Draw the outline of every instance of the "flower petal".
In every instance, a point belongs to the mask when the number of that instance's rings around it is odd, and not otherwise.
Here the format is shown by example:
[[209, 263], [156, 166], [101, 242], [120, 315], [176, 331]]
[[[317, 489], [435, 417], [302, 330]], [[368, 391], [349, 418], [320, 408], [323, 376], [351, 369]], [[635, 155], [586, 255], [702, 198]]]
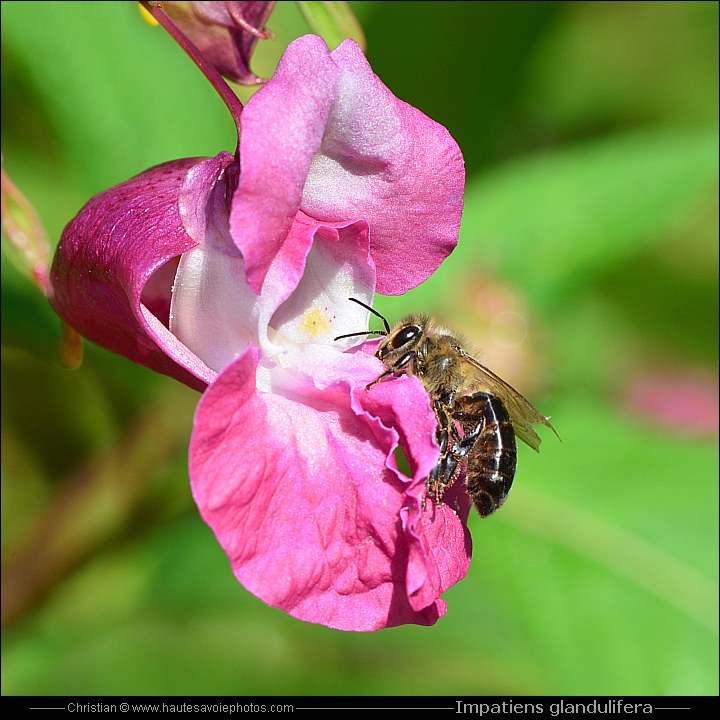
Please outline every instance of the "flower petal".
[[299, 344], [310, 343], [328, 345], [341, 350], [354, 344], [347, 341], [336, 343], [334, 337], [367, 328], [369, 312], [347, 298], [353, 297], [371, 305], [374, 296], [375, 268], [368, 250], [368, 226], [364, 221], [341, 223], [317, 223], [300, 212], [280, 252], [274, 260], [263, 286], [263, 310], [260, 320], [260, 332], [267, 330], [272, 336], [261, 335], [261, 346], [267, 355], [272, 356], [284, 347], [273, 347], [273, 337]]
[[[358, 403], [372, 416], [379, 418], [385, 427], [394, 428], [399, 435], [399, 442], [407, 457], [414, 480], [407, 486], [407, 501], [401, 512], [401, 516], [408, 546], [407, 589], [410, 605], [417, 610], [425, 608], [446, 590], [465, 576], [472, 556], [472, 541], [467, 525], [471, 502], [462, 482], [458, 481], [444, 493], [442, 506], [436, 506], [433, 500], [425, 498], [425, 479], [437, 463], [438, 455], [433, 440], [436, 429], [436, 420], [425, 391], [417, 378], [401, 377], [375, 385], [370, 392], [357, 392]], [[384, 368], [378, 360], [368, 376], [352, 363], [349, 370], [324, 363], [320, 347], [305, 347], [303, 367], [311, 367], [315, 384], [321, 388], [333, 382], [336, 373], [355, 378], [363, 386], [376, 377]], [[374, 341], [359, 349], [363, 352], [373, 353], [376, 345]], [[310, 358], [311, 353], [316, 356], [314, 363]], [[427, 452], [430, 444], [434, 451]]]
[[172, 335], [166, 326], [170, 297], [170, 284], [164, 286], [164, 305], [161, 285], [170, 282], [174, 265], [166, 272], [165, 266], [178, 256], [195, 246], [196, 242], [185, 230], [178, 206], [178, 197], [187, 172], [203, 159], [191, 158], [162, 164], [92, 198], [64, 230], [51, 270], [51, 302], [58, 313], [81, 334], [98, 344], [199, 390], [203, 390], [216, 374]]
[[[363, 353], [339, 353], [325, 348], [322, 367], [311, 368], [325, 378], [315, 381], [278, 369], [287, 384], [275, 383], [276, 394], [258, 392], [254, 382], [259, 353], [252, 348], [223, 371], [201, 400], [196, 416], [190, 454], [191, 483], [198, 507], [230, 558], [234, 572], [244, 586], [266, 602], [304, 620], [347, 630], [371, 630], [405, 623], [432, 624], [445, 612], [445, 604], [437, 595], [463, 575], [461, 558], [446, 558], [446, 548], [422, 549], [427, 563], [441, 563], [443, 567], [425, 569], [424, 590], [409, 599], [407, 579], [412, 542], [447, 538], [446, 527], [434, 532], [434, 525], [454, 526], [454, 537], [464, 538], [462, 522], [448, 505], [423, 513], [416, 523], [423, 528], [411, 538], [401, 520], [411, 506], [419, 510], [425, 475], [437, 460], [433, 415], [421, 385], [415, 378], [367, 392], [363, 387], [377, 372], [377, 360]], [[400, 441], [414, 471], [413, 479], [404, 476], [395, 467], [394, 450]], [[403, 415], [400, 434], [384, 422], [397, 417]], [[467, 554], [463, 541], [450, 545], [453, 553]], [[425, 411], [418, 413], [418, 402], [424, 403]]]
[[314, 158], [303, 192], [302, 210], [321, 221], [356, 216], [368, 220], [371, 230], [371, 254], [377, 267], [378, 293], [401, 294], [427, 279], [456, 247], [463, 204], [464, 162], [459, 148], [446, 129], [415, 108], [396, 98], [373, 72], [357, 44], [352, 41], [345, 41], [332, 52], [332, 59], [341, 71], [338, 95], [319, 151]]
[[[323, 41], [318, 37], [298, 39], [287, 48], [271, 81], [257, 92], [248, 102], [240, 118], [241, 179], [233, 201], [230, 226], [232, 235], [246, 260], [248, 283], [259, 294], [270, 265], [280, 249], [300, 208], [303, 187], [314, 155], [319, 149], [334, 101], [339, 74]], [[332, 220], [344, 220], [356, 218], [337, 217]]]
[[[264, 283], [262, 295], [256, 295], [247, 284], [245, 262], [235, 247], [225, 254], [223, 233], [208, 231], [204, 220], [197, 236], [201, 244], [184, 254], [179, 264], [173, 291], [170, 327], [178, 339], [215, 371], [219, 372], [247, 349], [249, 344], [262, 349], [265, 359], [269, 360], [281, 353], [293, 353], [301, 343], [332, 344], [335, 349], [344, 349], [349, 343], [334, 344], [334, 336], [367, 328], [368, 311], [347, 299], [356, 297], [367, 303], [372, 303], [375, 279], [374, 268], [368, 253], [367, 224], [361, 221], [343, 224], [319, 224], [299, 213], [280, 252], [275, 258]], [[269, 389], [264, 373], [258, 380], [260, 388]]]
[[304, 36], [289, 45], [271, 81], [249, 100], [242, 114], [240, 146], [242, 173], [231, 211], [231, 233], [246, 260], [248, 283], [258, 294], [274, 257], [278, 254], [298, 210], [321, 222], [347, 222], [363, 218], [370, 225], [370, 250], [378, 272], [378, 292], [399, 294], [427, 278], [456, 245], [462, 205], [464, 174], [461, 152], [446, 130], [415, 109], [395, 98], [374, 74], [355, 42], [346, 40], [331, 54], [320, 37]]

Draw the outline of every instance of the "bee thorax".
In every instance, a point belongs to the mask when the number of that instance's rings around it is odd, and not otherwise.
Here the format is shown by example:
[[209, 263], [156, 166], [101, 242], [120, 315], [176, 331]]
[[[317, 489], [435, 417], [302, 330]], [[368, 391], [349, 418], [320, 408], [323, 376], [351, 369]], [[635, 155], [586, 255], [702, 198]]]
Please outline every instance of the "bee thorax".
[[445, 342], [444, 337], [431, 341], [426, 341], [423, 353], [418, 355], [415, 370], [427, 392], [433, 397], [448, 397], [456, 395], [464, 389], [466, 384], [466, 375], [464, 371], [463, 362], [457, 355], [448, 349], [449, 343]]

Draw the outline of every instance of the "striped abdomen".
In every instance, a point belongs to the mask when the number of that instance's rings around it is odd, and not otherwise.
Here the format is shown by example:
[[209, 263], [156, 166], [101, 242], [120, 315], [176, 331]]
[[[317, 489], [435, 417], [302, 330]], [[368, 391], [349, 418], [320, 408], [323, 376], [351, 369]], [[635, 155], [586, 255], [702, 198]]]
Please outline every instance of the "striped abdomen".
[[498, 397], [480, 391], [472, 395], [460, 397], [455, 401], [452, 416], [459, 421], [465, 432], [461, 443], [467, 447], [467, 463], [466, 482], [468, 494], [482, 518], [488, 516], [503, 504], [511, 488], [516, 469], [517, 453], [517, 446], [515, 434], [508, 412], [503, 403]]

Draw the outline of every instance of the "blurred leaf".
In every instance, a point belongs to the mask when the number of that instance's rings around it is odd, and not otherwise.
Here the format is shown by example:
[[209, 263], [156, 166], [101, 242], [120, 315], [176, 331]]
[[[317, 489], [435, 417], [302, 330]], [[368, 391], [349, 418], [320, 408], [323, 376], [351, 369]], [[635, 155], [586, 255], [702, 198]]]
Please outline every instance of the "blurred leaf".
[[564, 3], [556, 25], [539, 41], [528, 72], [530, 103], [556, 133], [579, 135], [608, 128], [631, 127], [639, 123], [661, 122], [665, 124], [705, 126], [718, 124], [718, 2], [656, 2], [624, 2]]
[[361, 26], [347, 2], [339, 1], [330, 1], [300, 0], [298, 4], [312, 30], [323, 37], [331, 51], [338, 46], [343, 39], [348, 38], [355, 40], [364, 52], [366, 48], [366, 42]]
[[[68, 573], [126, 526], [158, 471], [187, 441], [191, 411], [198, 399], [195, 393], [179, 385], [173, 385], [114, 444], [81, 465], [28, 524], [27, 531], [12, 544], [2, 570], [2, 621], [4, 627], [16, 621]], [[73, 417], [87, 419], [87, 412], [74, 412]], [[63, 404], [64, 418], [70, 409]], [[55, 429], [59, 422], [47, 429]]]
[[552, 415], [564, 443], [544, 442], [540, 455], [521, 451], [518, 472], [511, 496], [493, 523], [473, 518], [471, 524], [475, 551], [468, 584], [447, 593], [454, 621], [467, 620], [457, 639], [463, 646], [474, 642], [499, 663], [538, 683], [548, 695], [572, 686], [578, 694], [629, 694], [641, 692], [651, 694], [712, 694], [717, 692], [717, 603], [717, 442], [686, 443], [673, 433], [656, 432], [578, 399], [556, 404]]
[[362, 22], [368, 41], [368, 58], [375, 72], [396, 96], [416, 107], [449, 130], [462, 149], [469, 177], [528, 147], [538, 147], [532, 138], [528, 141], [527, 123], [523, 122], [523, 111], [535, 118], [539, 115], [536, 106], [526, 109], [524, 105], [525, 74], [536, 45], [552, 28], [566, 4], [558, 2], [518, 0], [511, 2], [472, 2], [447, 0], [408, 4], [403, 1], [385, 0], [376, 4], [374, 12]]
[[23, 61], [73, 171], [74, 178], [90, 195], [154, 165], [178, 157], [214, 154], [234, 145], [235, 126], [223, 103], [195, 66], [161, 29], [149, 27], [141, 18], [135, 3], [101, 3], [3, 2], [2, 45]]
[[468, 187], [459, 248], [448, 262], [458, 261], [493, 268], [520, 285], [538, 305], [545, 305], [582, 289], [582, 280], [599, 270], [629, 258], [655, 240], [718, 183], [718, 141], [716, 132], [642, 132], [609, 138], [511, 163], [483, 176]]
[[[3, 418], [14, 431], [24, 447], [29, 447], [48, 475], [56, 478], [65, 474], [80, 460], [91, 456], [112, 441], [118, 430], [115, 417], [100, 379], [91, 370], [77, 373], [67, 371], [52, 359], [42, 360], [25, 351], [5, 346], [2, 351], [2, 402]], [[15, 448], [11, 446], [6, 449], [11, 456]], [[17, 482], [18, 478], [6, 478]]]

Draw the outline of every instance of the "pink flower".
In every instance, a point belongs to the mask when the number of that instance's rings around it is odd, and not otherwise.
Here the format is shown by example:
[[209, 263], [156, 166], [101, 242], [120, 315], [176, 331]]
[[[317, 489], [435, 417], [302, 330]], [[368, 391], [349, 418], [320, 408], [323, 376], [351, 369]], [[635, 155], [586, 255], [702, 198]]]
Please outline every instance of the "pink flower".
[[[89, 339], [205, 392], [198, 406], [190, 449], [190, 478], [197, 505], [228, 555], [238, 581], [264, 601], [302, 619], [346, 630], [369, 630], [406, 623], [433, 624], [447, 609], [439, 595], [465, 575], [470, 557], [466, 494], [449, 492], [440, 508], [430, 501], [423, 507], [425, 479], [438, 460], [434, 413], [417, 378], [402, 378], [365, 388], [382, 370], [382, 364], [353, 340], [333, 341], [334, 337], [367, 327], [369, 313], [348, 297], [371, 303], [375, 292], [399, 294], [425, 280], [456, 245], [465, 176], [460, 151], [445, 129], [392, 95], [374, 74], [356, 44], [347, 40], [330, 54], [321, 38], [308, 35], [290, 44], [272, 80], [255, 94], [237, 119], [240, 139], [236, 156], [181, 160], [158, 166], [93, 198], [66, 228], [52, 268], [53, 302], [60, 315]], [[405, 453], [413, 477], [400, 473], [394, 460], [397, 447]]]

